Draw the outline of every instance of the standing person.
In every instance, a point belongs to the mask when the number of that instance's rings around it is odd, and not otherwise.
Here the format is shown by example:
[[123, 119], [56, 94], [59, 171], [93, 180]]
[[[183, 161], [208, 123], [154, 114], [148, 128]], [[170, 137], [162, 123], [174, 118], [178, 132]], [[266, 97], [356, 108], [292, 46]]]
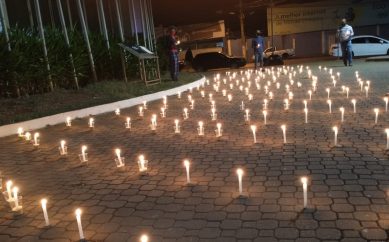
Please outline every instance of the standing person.
[[262, 68], [264, 64], [263, 60], [264, 42], [264, 38], [262, 37], [262, 33], [259, 29], [258, 31], [257, 29], [256, 36], [252, 41], [252, 47], [254, 51], [255, 63], [255, 69], [257, 69], [259, 63], [261, 68]]
[[178, 48], [177, 46], [179, 43], [178, 39], [176, 35], [176, 29], [174, 26], [170, 27], [170, 31], [167, 42], [168, 54], [169, 58], [170, 70], [170, 74], [173, 81], [178, 81], [179, 66], [178, 57]]
[[342, 57], [344, 65], [347, 66], [347, 65], [352, 66], [352, 46], [351, 37], [354, 36], [354, 32], [352, 27], [351, 26], [347, 24], [347, 19], [343, 18], [340, 26], [338, 32], [338, 36], [342, 52]]

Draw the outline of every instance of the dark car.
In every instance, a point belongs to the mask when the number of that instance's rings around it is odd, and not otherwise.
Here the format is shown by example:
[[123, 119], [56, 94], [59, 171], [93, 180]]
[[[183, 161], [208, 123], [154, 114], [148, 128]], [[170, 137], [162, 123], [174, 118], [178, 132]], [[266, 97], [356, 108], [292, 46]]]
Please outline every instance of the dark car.
[[246, 61], [244, 58], [230, 57], [224, 54], [217, 52], [206, 52], [208, 53], [203, 53], [197, 54], [194, 58], [192, 63], [192, 67], [197, 71], [205, 71], [209, 69], [226, 68], [237, 68], [242, 67], [246, 65]]

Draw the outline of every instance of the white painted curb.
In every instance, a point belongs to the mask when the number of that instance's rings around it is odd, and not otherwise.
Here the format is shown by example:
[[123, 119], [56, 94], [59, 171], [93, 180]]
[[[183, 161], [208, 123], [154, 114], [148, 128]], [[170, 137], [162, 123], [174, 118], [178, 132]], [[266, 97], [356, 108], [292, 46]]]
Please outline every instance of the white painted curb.
[[191, 88], [195, 88], [205, 82], [205, 76], [194, 82], [181, 86], [171, 89], [126, 100], [116, 102], [97, 106], [63, 113], [58, 114], [41, 118], [31, 120], [8, 125], [0, 126], [0, 137], [3, 137], [15, 134], [17, 134], [17, 129], [22, 126], [26, 130], [30, 130], [39, 129], [44, 127], [48, 125], [55, 125], [61, 123], [65, 123], [67, 117], [77, 118], [81, 118], [86, 117], [90, 115], [96, 115], [105, 113], [110, 112], [114, 112], [118, 108], [126, 108], [141, 104], [144, 100], [148, 102], [160, 99], [164, 96], [168, 96], [175, 95], [179, 92], [184, 92]]

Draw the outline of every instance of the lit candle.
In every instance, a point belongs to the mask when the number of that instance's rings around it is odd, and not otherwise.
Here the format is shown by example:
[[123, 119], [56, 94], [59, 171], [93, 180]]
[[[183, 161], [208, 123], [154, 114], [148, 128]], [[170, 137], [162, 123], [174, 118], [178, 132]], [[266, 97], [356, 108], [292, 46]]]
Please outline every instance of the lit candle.
[[183, 110], [183, 117], [184, 119], [188, 119], [189, 115], [188, 114], [188, 110], [189, 109], [185, 108]]
[[9, 179], [6, 183], [6, 189], [8, 198], [7, 199], [8, 202], [13, 201], [12, 192], [11, 187], [12, 189], [13, 182], [10, 180]]
[[250, 120], [250, 110], [249, 109], [245, 109], [245, 114], [244, 118], [245, 116], [245, 121], [249, 122]]
[[147, 110], [147, 101], [143, 101], [143, 106], [144, 110]]
[[39, 146], [39, 140], [40, 134], [36, 132], [35, 134], [34, 132], [34, 141], [33, 145], [35, 146]]
[[330, 97], [330, 88], [326, 88], [327, 96], [328, 100]]
[[89, 122], [88, 123], [90, 128], [94, 128], [94, 123], [95, 125], [94, 118], [89, 118]]
[[195, 103], [195, 102], [196, 101], [192, 99], [190, 103], [191, 103], [190, 106], [190, 107], [193, 111]]
[[81, 216], [82, 212], [80, 208], [77, 208], [75, 212], [76, 216], [77, 224], [78, 224], [78, 228], [79, 232], [80, 240], [84, 240], [85, 239], [83, 230], [81, 220]]
[[263, 110], [267, 110], [268, 106], [268, 100], [266, 99], [264, 99], [263, 108]]
[[228, 94], [227, 93], [226, 89], [223, 89], [222, 92], [223, 97], [224, 97]]
[[200, 93], [201, 93], [201, 97], [204, 98], [205, 97], [205, 93], [203, 89]]
[[308, 207], [307, 206], [307, 184], [308, 180], [307, 177], [303, 177], [302, 176], [301, 181], [303, 185], [303, 192], [304, 204], [304, 208]]
[[377, 124], [378, 120], [379, 109], [378, 108], [374, 108], [375, 118], [375, 124]]
[[179, 120], [177, 119], [176, 118], [174, 122], [175, 124], [174, 129], [175, 133], [180, 133], [180, 131]]
[[149, 237], [146, 235], [142, 235], [140, 238], [140, 242], [149, 242]]
[[258, 126], [254, 125], [249, 126], [251, 127], [251, 130], [253, 134], [253, 137], [254, 143], [257, 143], [256, 134], [257, 127]]
[[389, 128], [385, 129], [385, 130], [387, 137], [387, 142], [386, 149], [389, 150]]
[[147, 159], [146, 161], [144, 155], [139, 155], [138, 160], [138, 164], [139, 170], [140, 172], [144, 172], [147, 171], [148, 167], [147, 168], [148, 163]]
[[346, 87], [345, 91], [346, 89], [346, 97], [348, 100], [349, 96], [349, 87]]
[[231, 102], [232, 100], [232, 96], [233, 95], [229, 94], [228, 94], [227, 98], [228, 96], [228, 101]]
[[59, 146], [60, 154], [61, 155], [66, 155], [67, 153], [67, 149], [66, 142], [65, 140], [61, 140], [60, 143], [60, 148]]
[[332, 113], [332, 101], [331, 100], [327, 100], [327, 101], [329, 108], [329, 113]]
[[368, 98], [368, 96], [369, 86], [365, 86], [366, 98]]
[[288, 99], [284, 99], [284, 110], [289, 110], [289, 100]]
[[248, 96], [249, 101], [252, 101], [253, 100], [253, 96], [254, 95], [250, 94]]
[[198, 134], [199, 136], [203, 136], [204, 134], [204, 130], [203, 121], [199, 121], [198, 124], [199, 128], [198, 126]]
[[221, 137], [222, 135], [222, 124], [221, 123], [217, 123], [216, 136], [217, 137]]
[[345, 110], [344, 107], [340, 107], [339, 109], [341, 113], [341, 122], [344, 122], [344, 114]]
[[186, 169], [187, 183], [189, 184], [191, 183], [190, 176], [190, 164], [189, 160], [184, 160], [184, 165]]
[[215, 101], [213, 100], [211, 100], [211, 108], [216, 108]]
[[308, 109], [306, 108], [304, 108], [305, 118], [305, 123], [308, 123]]
[[217, 120], [216, 108], [215, 110], [215, 108], [211, 108], [211, 117], [213, 121]]
[[243, 191], [242, 178], [244, 173], [242, 169], [240, 168], [238, 168], [236, 172], [237, 172], [238, 179], [239, 185], [239, 194], [242, 195]]
[[24, 129], [21, 127], [19, 127], [17, 131], [19, 137], [23, 137], [24, 135]]
[[151, 130], [155, 131], [157, 127], [157, 115], [155, 114], [153, 114], [151, 118]]
[[385, 112], [388, 112], [388, 104], [389, 98], [388, 97], [384, 97], [385, 105]]
[[131, 129], [131, 119], [132, 118], [128, 117], [126, 119], [125, 125], [126, 129]]
[[309, 96], [310, 101], [312, 98], [312, 91], [310, 89], [308, 92]]
[[49, 226], [50, 224], [47, 211], [47, 199], [41, 199], [41, 204], [44, 216], [46, 226]]
[[209, 93], [209, 101], [212, 101], [213, 99], [213, 94], [211, 93]]
[[353, 108], [355, 114], [356, 112], [356, 99], [352, 99], [351, 101], [353, 105]]
[[84, 162], [88, 161], [87, 156], [86, 149], [87, 151], [87, 146], [85, 145], [84, 144], [81, 148], [81, 161]]
[[281, 128], [283, 132], [283, 137], [284, 143], [288, 142], [286, 140], [286, 125], [281, 125]]
[[267, 123], [267, 111], [265, 110], [263, 110], [262, 114], [263, 112], [264, 121], [265, 126]]
[[67, 117], [66, 120], [66, 125], [67, 127], [71, 127], [72, 123], [72, 121], [71, 117]]
[[303, 100], [304, 108], [307, 109], [307, 100]]
[[115, 160], [117, 167], [123, 167], [124, 165], [123, 159], [125, 158], [121, 157], [121, 150], [117, 148], [118, 149], [115, 149], [116, 158]]
[[18, 210], [19, 208], [19, 201], [18, 194], [19, 188], [15, 186], [15, 188], [14, 186], [12, 190], [13, 192], [13, 200], [15, 204], [15, 206], [13, 210]]
[[118, 117], [120, 114], [120, 109], [118, 108], [115, 110], [115, 113]]
[[338, 131], [338, 127], [336, 126], [333, 127], [334, 135], [334, 146], [337, 146], [338, 145], [337, 142]]
[[139, 106], [138, 109], [139, 109], [138, 113], [140, 117], [143, 117], [144, 115], [143, 107], [141, 106]]
[[244, 110], [245, 108], [245, 106], [244, 101], [241, 101], [241, 105], [240, 106], [241, 110]]
[[192, 100], [192, 96], [190, 95], [186, 96], [188, 97], [188, 102], [191, 102]]

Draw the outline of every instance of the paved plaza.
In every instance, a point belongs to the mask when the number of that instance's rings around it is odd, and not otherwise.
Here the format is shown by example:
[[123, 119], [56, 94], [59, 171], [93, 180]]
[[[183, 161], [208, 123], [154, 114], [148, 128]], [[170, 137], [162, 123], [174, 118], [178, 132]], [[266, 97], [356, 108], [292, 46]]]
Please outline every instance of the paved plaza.
[[[150, 242], [173, 241], [262, 241], [266, 242], [277, 241], [388, 241], [389, 217], [389, 165], [385, 129], [389, 127], [389, 112], [385, 112], [384, 94], [389, 91], [389, 71], [387, 62], [368, 62], [356, 60], [353, 67], [344, 67], [340, 61], [312, 61], [273, 69], [258, 75], [252, 72], [249, 81], [242, 70], [227, 70], [220, 71], [220, 79], [215, 79], [216, 73], [208, 73], [209, 85], [183, 93], [180, 100], [176, 95], [167, 97], [166, 119], [161, 117], [162, 99], [147, 104], [143, 119], [138, 114], [138, 106], [121, 110], [120, 117], [113, 112], [95, 117], [95, 128], [90, 130], [87, 118], [73, 120], [71, 128], [61, 124], [31, 131], [40, 133], [40, 146], [36, 147], [15, 135], [0, 139], [0, 168], [4, 182], [10, 179], [18, 186], [22, 197], [23, 214], [13, 213], [9, 203], [2, 197], [0, 201], [0, 241], [76, 241], [80, 239], [75, 213], [76, 208], [82, 209], [81, 219], [86, 241], [140, 241], [141, 234], [148, 234]], [[140, 153], [149, 161], [147, 173], [140, 173], [137, 162]], [[313, 89], [307, 66], [317, 78], [317, 90], [310, 101], [308, 91]], [[121, 148], [125, 166], [117, 168], [115, 162], [115, 148]], [[46, 198], [50, 226], [46, 226], [40, 202], [41, 198]], [[308, 207], [304, 208], [303, 187], [300, 179], [307, 176]], [[88, 164], [80, 164], [81, 145], [87, 145]], [[210, 92], [216, 105], [217, 120], [211, 121]], [[66, 140], [69, 154], [61, 157], [59, 151], [60, 140]], [[190, 172], [191, 184], [187, 184], [186, 170], [183, 164], [184, 159], [191, 161]], [[242, 193], [240, 197], [237, 168], [243, 169]], [[284, 100], [289, 98], [286, 84], [293, 93], [289, 109], [285, 110]], [[157, 114], [157, 129], [152, 131], [150, 126], [152, 114]], [[198, 121], [204, 121], [204, 136], [198, 136]], [[263, 118], [264, 98], [268, 99], [266, 126]], [[241, 109], [242, 100], [250, 113], [250, 121], [245, 120], [245, 111]], [[218, 121], [222, 124], [222, 136], [217, 138], [215, 132]], [[338, 145], [334, 146], [334, 126], [338, 127]], [[179, 119], [180, 134], [174, 132], [175, 119]], [[330, 115], [326, 88], [330, 88], [331, 111]], [[303, 100], [307, 100], [308, 115], [306, 124]], [[131, 130], [125, 128], [126, 117], [131, 117]], [[188, 108], [189, 119], [183, 120], [183, 108]], [[250, 125], [257, 125], [255, 143]], [[189, 94], [194, 101], [194, 110], [190, 109]], [[344, 121], [341, 122], [340, 107], [344, 107]], [[374, 108], [380, 108], [376, 125]], [[357, 80], [355, 71], [359, 72], [363, 87]], [[286, 125], [285, 144], [281, 125]], [[353, 112], [352, 98], [356, 100], [356, 113]], [[336, 81], [335, 88], [331, 77], [330, 69]], [[232, 101], [228, 101], [228, 94], [232, 94]], [[365, 89], [370, 84], [367, 98]], [[273, 100], [269, 96], [269, 92], [273, 92]], [[246, 94], [252, 94], [252, 102]]]

